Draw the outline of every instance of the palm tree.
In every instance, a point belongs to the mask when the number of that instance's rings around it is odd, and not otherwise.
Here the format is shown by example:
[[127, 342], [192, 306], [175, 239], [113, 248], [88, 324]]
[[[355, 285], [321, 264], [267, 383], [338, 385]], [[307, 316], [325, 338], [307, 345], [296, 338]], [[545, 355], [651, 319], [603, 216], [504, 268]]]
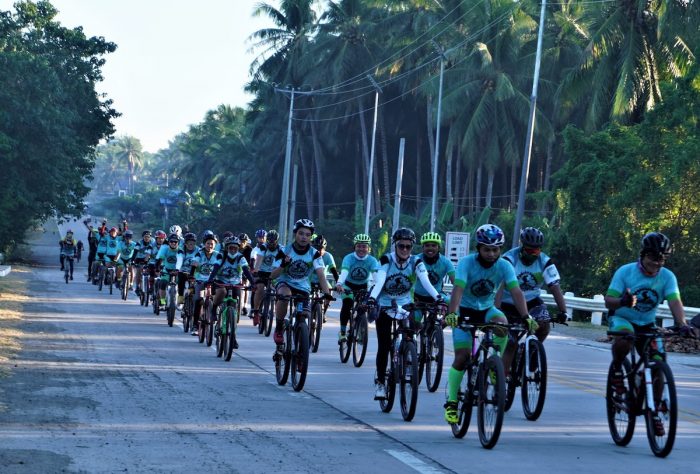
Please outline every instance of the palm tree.
[[142, 146], [139, 140], [132, 136], [124, 136], [117, 139], [117, 159], [123, 162], [125, 162], [128, 168], [129, 180], [129, 193], [133, 195], [134, 189], [133, 183], [135, 170], [143, 165], [143, 155]]

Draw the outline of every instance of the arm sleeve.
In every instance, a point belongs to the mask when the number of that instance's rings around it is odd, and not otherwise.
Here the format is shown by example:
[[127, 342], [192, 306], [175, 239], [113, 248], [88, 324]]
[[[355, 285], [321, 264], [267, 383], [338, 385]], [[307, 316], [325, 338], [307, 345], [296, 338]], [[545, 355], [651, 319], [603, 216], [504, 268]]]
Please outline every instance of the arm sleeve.
[[438, 296], [438, 293], [433, 286], [430, 281], [425, 265], [421, 261], [416, 265], [416, 269], [415, 271], [418, 279], [422, 284], [424, 289], [429, 293], [432, 298], [437, 300]]
[[336, 267], [334, 266], [330, 268], [330, 271], [336, 281], [336, 283], [339, 279], [339, 275]]
[[250, 270], [250, 267], [247, 265], [243, 265], [242, 268], [243, 273], [252, 286], [253, 285], [255, 281], [255, 279]]
[[349, 274], [347, 269], [342, 269], [340, 274], [338, 278], [337, 279], [337, 284], [343, 285], [348, 275]]
[[370, 295], [370, 296], [376, 300], [380, 293], [383, 287], [386, 280], [388, 265], [383, 265], [375, 275], [374, 282], [375, 280], [375, 284]]

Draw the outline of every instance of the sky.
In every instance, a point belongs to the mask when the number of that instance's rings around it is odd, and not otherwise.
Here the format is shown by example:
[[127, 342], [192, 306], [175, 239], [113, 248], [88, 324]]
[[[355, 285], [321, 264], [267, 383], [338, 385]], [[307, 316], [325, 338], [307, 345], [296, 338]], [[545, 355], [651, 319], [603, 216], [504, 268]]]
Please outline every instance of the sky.
[[[252, 17], [252, 11], [259, 0], [50, 0], [59, 11], [57, 19], [65, 27], [82, 26], [87, 36], [101, 36], [117, 44], [117, 51], [105, 56], [106, 62], [102, 69], [104, 79], [96, 89], [114, 101], [113, 107], [123, 115], [114, 121], [117, 136], [130, 135], [139, 139], [145, 151], [155, 152], [168, 146], [168, 141], [203, 120], [205, 113], [221, 104], [243, 107], [253, 98], [242, 90], [249, 79], [248, 71], [255, 54], [248, 52], [251, 44], [246, 40], [252, 32], [272, 25], [269, 19]], [[15, 0], [0, 0], [0, 10], [11, 10]]]

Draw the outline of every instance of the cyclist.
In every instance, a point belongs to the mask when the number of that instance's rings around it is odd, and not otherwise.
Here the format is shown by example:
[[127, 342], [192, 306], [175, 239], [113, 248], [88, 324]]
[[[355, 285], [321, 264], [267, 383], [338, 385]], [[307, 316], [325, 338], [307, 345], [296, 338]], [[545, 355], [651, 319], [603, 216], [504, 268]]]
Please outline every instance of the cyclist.
[[[327, 242], [323, 235], [316, 235], [312, 237], [311, 245], [322, 255], [324, 263], [324, 274], [329, 272], [333, 275], [334, 281], [338, 281], [339, 277], [334, 258], [332, 254], [326, 250]], [[310, 277], [312, 289], [319, 285], [317, 275], [313, 272]], [[324, 302], [323, 313], [323, 322], [326, 322], [325, 314], [330, 303], [330, 299]]]
[[141, 294], [141, 285], [143, 266], [148, 264], [151, 259], [151, 257], [155, 252], [155, 243], [153, 242], [150, 230], [144, 230], [142, 233], [142, 239], [136, 243], [135, 249], [134, 260], [133, 258], [134, 263], [138, 265], [135, 276], [136, 282], [136, 294], [140, 296]]
[[[96, 239], [97, 243], [96, 252], [96, 256], [95, 261], [93, 265], [93, 270], [92, 274], [95, 275], [98, 270], [100, 265], [104, 264], [105, 255], [107, 248], [107, 240], [108, 234], [106, 226], [106, 220], [103, 220], [100, 227], [97, 229], [93, 229], [94, 235]], [[97, 281], [94, 282], [96, 285]]]
[[340, 313], [340, 329], [338, 339], [339, 344], [346, 340], [346, 336], [347, 326], [350, 319], [353, 303], [354, 292], [368, 289], [368, 284], [373, 275], [379, 270], [379, 263], [376, 258], [370, 255], [371, 239], [369, 235], [360, 233], [354, 236], [353, 241], [354, 251], [345, 256], [341, 264], [341, 271], [336, 284], [336, 290], [342, 294], [342, 305]]
[[195, 279], [195, 303], [194, 320], [192, 334], [196, 335], [197, 331], [196, 329], [201, 315], [205, 286], [212, 282], [211, 275], [222, 263], [222, 255], [215, 250], [218, 243], [215, 234], [211, 231], [205, 231], [203, 235], [203, 248], [199, 250], [191, 262], [192, 269], [191, 274]]
[[[252, 262], [252, 253], [253, 249], [250, 243], [250, 239], [246, 233], [241, 233], [237, 236], [240, 243], [240, 253], [245, 257], [247, 262]], [[246, 308], [247, 300], [247, 291], [242, 296], [242, 300], [241, 311], [243, 315], [248, 315], [248, 309]], [[242, 283], [250, 286], [254, 286], [254, 281], [250, 281], [246, 275], [243, 279]]]
[[[277, 294], [284, 296], [296, 295], [302, 297], [306, 303], [304, 311], [308, 314], [309, 310], [308, 303], [309, 294], [311, 289], [309, 276], [313, 271], [317, 274], [321, 288], [324, 294], [330, 297], [330, 292], [324, 271], [324, 263], [321, 254], [310, 245], [310, 239], [315, 229], [314, 223], [308, 219], [300, 219], [295, 222], [293, 229], [294, 242], [284, 249], [285, 256], [277, 268], [272, 271], [271, 278], [278, 279], [276, 287]], [[284, 320], [287, 310], [287, 301], [278, 301], [276, 305], [276, 327], [273, 341], [278, 345], [283, 343], [283, 334]]]
[[[695, 335], [695, 329], [687, 324], [675, 273], [664, 267], [673, 250], [669, 237], [656, 231], [644, 235], [641, 244], [640, 256], [637, 261], [621, 266], [615, 273], [605, 296], [606, 307], [610, 310], [609, 319], [610, 330], [631, 333], [646, 332], [655, 327], [656, 310], [660, 303], [667, 300], [675, 322], [685, 336]], [[623, 361], [633, 346], [633, 341], [617, 336], [612, 346], [612, 358], [618, 369], [613, 372], [612, 384], [618, 394], [624, 393], [623, 373], [621, 367]], [[656, 436], [663, 436], [665, 431], [661, 420], [655, 420]], [[660, 346], [657, 357], [665, 358]], [[641, 352], [641, 346], [636, 349]]]
[[[439, 253], [442, 243], [441, 234], [434, 232], [426, 232], [421, 237], [422, 253], [418, 256], [423, 262], [427, 271], [431, 285], [441, 294], [445, 277], [454, 285], [455, 275], [455, 269], [453, 263], [445, 256]], [[417, 281], [414, 288], [414, 297], [416, 301], [424, 302], [428, 303], [434, 301], [425, 289], [420, 281]], [[416, 312], [415, 317], [415, 322], [420, 325], [422, 317], [422, 312]]]
[[98, 242], [100, 236], [100, 232], [91, 225], [87, 219], [82, 222], [88, 230], [87, 238], [89, 249], [87, 267], [88, 265], [88, 272], [87, 281], [91, 281], [94, 263], [96, 259]]
[[80, 262], [82, 253], [84, 249], [84, 244], [82, 240], [78, 240], [77, 245], [77, 249], [76, 258], [78, 263]]
[[[512, 265], [500, 257], [501, 249], [505, 242], [505, 236], [500, 228], [492, 224], [486, 224], [479, 227], [476, 232], [476, 252], [460, 259], [457, 266], [454, 286], [445, 320], [453, 329], [454, 360], [448, 374], [448, 400], [445, 406], [445, 420], [451, 424], [458, 423], [457, 404], [458, 390], [470, 359], [473, 342], [473, 334], [457, 327], [460, 321], [468, 320], [470, 324], [499, 323], [507, 323], [507, 318], [494, 304], [497, 291], [502, 283], [511, 293], [518, 313], [534, 331], [538, 324], [529, 317], [525, 301]], [[508, 339], [506, 331], [495, 331], [494, 342], [500, 353], [504, 351]]]
[[103, 260], [108, 267], [112, 266], [116, 267], [120, 254], [119, 250], [120, 246], [121, 239], [118, 234], [119, 230], [115, 227], [112, 227], [106, 236], [103, 236], [103, 240], [105, 241], [105, 247], [106, 249], [104, 255]]
[[[226, 289], [222, 287], [216, 287], [216, 285], [241, 285], [243, 274], [249, 281], [253, 281], [253, 277], [246, 259], [240, 251], [240, 243], [239, 238], [235, 236], [230, 236], [223, 244], [224, 251], [222, 255], [222, 263], [212, 271], [209, 279], [214, 281], [213, 315], [217, 315], [218, 308], [226, 296]], [[241, 290], [235, 287], [232, 291], [232, 296], [241, 302]]]
[[193, 233], [188, 231], [184, 236], [183, 262], [178, 277], [178, 305], [182, 305], [184, 302], [184, 294], [185, 284], [192, 270], [191, 263], [199, 250], [197, 247], [196, 242], [197, 236]]
[[66, 257], [70, 257], [68, 261], [70, 273], [70, 280], [73, 280], [74, 264], [72, 258], [75, 258], [77, 251], [77, 245], [75, 240], [73, 237], [73, 233], [70, 229], [66, 233], [64, 238], [60, 240], [60, 249], [61, 271], [64, 271]]
[[178, 243], [179, 241], [178, 247], [180, 250], [184, 249], [184, 244], [183, 233], [182, 229], [179, 225], [175, 224], [176, 225], [172, 225], [169, 229], [169, 235], [176, 234], [178, 238]]
[[256, 290], [253, 296], [254, 300], [253, 321], [255, 327], [260, 323], [260, 311], [266, 287], [270, 281], [270, 277], [271, 273], [286, 256], [278, 244], [279, 235], [276, 230], [270, 230], [266, 235], [266, 241], [264, 245], [258, 247], [258, 251], [255, 260], [255, 268], [254, 273], [256, 280]]
[[411, 255], [411, 251], [416, 240], [415, 233], [409, 228], [399, 228], [392, 236], [394, 251], [381, 257], [379, 263], [380, 267], [376, 274], [375, 284], [368, 300], [368, 306], [372, 308], [368, 315], [368, 320], [372, 321], [376, 314], [376, 329], [378, 344], [376, 359], [375, 400], [381, 400], [386, 398], [385, 376], [388, 358], [391, 348], [392, 332], [392, 317], [385, 310], [395, 302], [399, 307], [413, 302], [413, 294], [412, 289], [416, 280], [419, 279], [434, 301], [442, 302], [442, 298], [431, 284], [424, 263], [415, 255]]
[[[120, 242], [119, 253], [120, 257], [117, 263], [116, 278], [117, 287], [119, 287], [121, 280], [121, 276], [124, 268], [128, 266], [130, 267], [135, 255], [136, 244], [133, 240], [133, 233], [131, 230], [127, 230], [122, 234], [122, 238]], [[130, 280], [126, 285], [130, 286], [131, 282]], [[133, 275], [131, 271], [128, 274]]]
[[168, 286], [169, 278], [169, 273], [173, 271], [179, 271], [182, 265], [184, 253], [179, 248], [180, 241], [178, 235], [174, 233], [168, 236], [168, 244], [161, 246], [155, 259], [156, 273], [161, 272], [161, 269], [165, 270], [160, 276], [158, 287], [159, 288], [160, 306], [166, 306], [166, 290]]

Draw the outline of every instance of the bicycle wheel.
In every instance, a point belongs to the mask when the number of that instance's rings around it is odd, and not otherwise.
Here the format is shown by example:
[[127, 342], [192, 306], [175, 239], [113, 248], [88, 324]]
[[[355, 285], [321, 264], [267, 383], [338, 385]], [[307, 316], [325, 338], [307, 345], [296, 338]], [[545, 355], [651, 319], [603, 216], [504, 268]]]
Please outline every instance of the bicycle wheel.
[[[675, 439], [677, 423], [677, 400], [675, 382], [671, 369], [665, 361], [656, 361], [652, 367], [652, 385], [654, 389], [654, 409], [646, 407], [645, 414], [646, 430], [650, 447], [656, 457], [665, 457], [671, 452]], [[656, 395], [660, 386], [664, 388]], [[647, 400], [647, 406], [650, 405]]]
[[427, 356], [427, 338], [426, 329], [425, 327], [420, 331], [418, 339], [419, 343], [418, 352], [418, 382], [419, 384], [423, 381], [423, 376], [425, 372]]
[[141, 289], [139, 291], [139, 301], [142, 306], [147, 306], [147, 299], [146, 301], [147, 296], [147, 292], [146, 287], [142, 285]]
[[213, 310], [211, 301], [205, 309], [203, 316], [205, 319], [205, 332], [204, 337], [207, 347], [211, 346], [213, 341], [214, 325], [212, 318], [212, 310]]
[[309, 358], [309, 352], [310, 348], [309, 341], [309, 328], [305, 322], [300, 322], [294, 330], [294, 349], [292, 353], [291, 365], [292, 381], [292, 385], [295, 391], [300, 391], [303, 389], [307, 375]]
[[171, 291], [169, 295], [168, 307], [167, 310], [167, 322], [169, 327], [173, 326], [176, 310], [176, 299], [175, 292]]
[[533, 421], [537, 420], [542, 412], [546, 396], [547, 380], [547, 364], [546, 353], [543, 344], [538, 340], [532, 338], [529, 342], [529, 367], [526, 367], [523, 363], [521, 371], [522, 379], [521, 397], [523, 409], [526, 419]]
[[188, 294], [185, 296], [182, 313], [183, 325], [183, 332], [187, 333], [189, 332], [192, 319], [191, 306], [192, 298], [190, 294]]
[[114, 279], [114, 275], [113, 271], [109, 271], [111, 272], [108, 272], [109, 280], [109, 292], [111, 296], [113, 293]]
[[290, 355], [291, 351], [290, 342], [290, 338], [288, 334], [288, 329], [285, 328], [285, 343], [277, 346], [275, 354], [273, 356], [275, 367], [276, 377], [278, 385], [285, 385], [288, 379], [290, 368]]
[[228, 315], [227, 320], [227, 337], [228, 341], [225, 348], [225, 360], [230, 361], [232, 357], [233, 351], [236, 347], [236, 336], [237, 326], [236, 322], [238, 317], [238, 312], [236, 307], [231, 306], [227, 308]]
[[67, 261], [65, 262], [66, 266], [64, 273], [64, 275], [65, 283], [68, 284], [70, 275], [68, 265], [69, 262]]
[[634, 404], [633, 393], [630, 382], [632, 379], [630, 362], [625, 358], [621, 367], [623, 375], [623, 390], [618, 393], [613, 385], [612, 380], [615, 369], [615, 363], [611, 362], [609, 368], [606, 386], [606, 409], [609, 428], [612, 438], [616, 445], [625, 446], [630, 442], [633, 436], [637, 416], [631, 413], [631, 408]]
[[121, 296], [124, 301], [126, 301], [128, 297], [129, 286], [128, 283], [128, 278], [129, 276], [127, 271], [126, 268], [123, 272], [121, 282]]
[[379, 400], [380, 407], [383, 413], [388, 413], [392, 410], [395, 399], [396, 389], [396, 381], [394, 375], [395, 371], [399, 369], [393, 364], [393, 355], [390, 350], [388, 361], [388, 365], [385, 377], [386, 397], [387, 398]]
[[265, 337], [269, 337], [272, 331], [273, 323], [275, 319], [274, 306], [270, 301], [267, 311], [266, 310], [267, 316], [267, 325], [265, 329], [265, 334], [264, 332]]
[[524, 363], [524, 343], [519, 343], [513, 356], [509, 373], [506, 379], [506, 399], [503, 411], [508, 412], [512, 406], [514, 401], [516, 389], [520, 385], [521, 369]]
[[98, 291], [102, 291], [104, 283], [105, 276], [104, 271], [104, 267], [100, 267], [99, 273], [98, 276], [99, 279], [98, 284]]
[[320, 342], [320, 337], [322, 328], [323, 320], [322, 308], [320, 303], [317, 303], [314, 307], [313, 313], [311, 316], [309, 332], [309, 341], [311, 352], [316, 353], [318, 350]]
[[267, 313], [269, 306], [269, 300], [264, 296], [260, 310], [260, 320], [258, 326], [258, 334], [264, 334], [265, 330], [267, 326]]
[[479, 436], [482, 446], [487, 449], [493, 448], [496, 444], [500, 435], [504, 414], [505, 392], [505, 378], [503, 366], [500, 357], [493, 355], [488, 358], [484, 364], [480, 366], [480, 373], [477, 380], [479, 385], [478, 406], [477, 415]]
[[415, 415], [417, 403], [419, 382], [418, 381], [418, 359], [416, 347], [413, 341], [405, 341], [403, 345], [400, 378], [400, 401], [402, 416], [405, 421], [411, 421]]
[[428, 336], [426, 347], [425, 369], [426, 373], [426, 386], [429, 392], [435, 392], [438, 388], [440, 383], [443, 366], [444, 352], [444, 337], [442, 329], [439, 325], [435, 325]]
[[451, 425], [453, 436], [457, 438], [463, 438], [467, 432], [470, 425], [474, 400], [473, 387], [470, 387], [469, 382], [471, 380], [474, 367], [470, 365], [465, 372], [459, 388], [457, 401], [458, 423], [452, 424]]
[[214, 326], [214, 336], [216, 344], [216, 353], [217, 357], [221, 357], [225, 352], [228, 339], [227, 330], [228, 321], [227, 320], [228, 316], [227, 312], [227, 308], [220, 306], [220, 310], [218, 311], [217, 320]]
[[200, 344], [204, 342], [206, 333], [206, 327], [207, 325], [202, 318], [198, 322], [198, 340]]
[[361, 314], [355, 318], [352, 341], [353, 363], [354, 367], [361, 367], [364, 361], [366, 355], [368, 342], [368, 322], [365, 314]]
[[357, 317], [355, 313], [351, 313], [351, 323], [349, 327], [346, 332], [346, 336], [344, 340], [339, 340], [338, 344], [339, 356], [341, 363], [346, 363], [349, 359], [351, 350], [354, 340], [357, 336], [357, 333], [354, 326], [355, 326]]

